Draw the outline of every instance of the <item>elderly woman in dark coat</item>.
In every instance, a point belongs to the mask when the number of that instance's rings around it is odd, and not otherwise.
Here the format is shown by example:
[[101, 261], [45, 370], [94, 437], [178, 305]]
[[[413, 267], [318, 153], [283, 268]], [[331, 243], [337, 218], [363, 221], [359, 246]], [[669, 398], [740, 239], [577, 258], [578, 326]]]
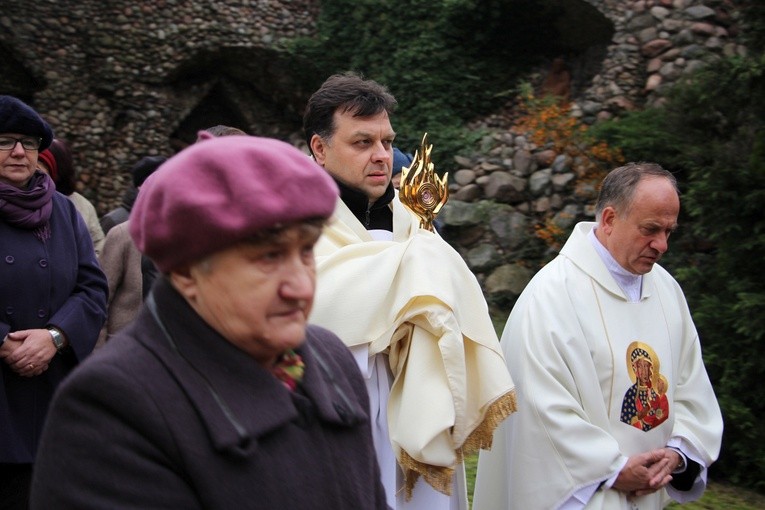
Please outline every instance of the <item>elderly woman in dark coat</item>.
[[281, 141], [246, 136], [230, 136], [198, 142], [167, 161], [144, 183], [130, 216], [129, 229], [136, 246], [154, 261], [161, 273], [137, 318], [92, 355], [62, 386], [52, 406], [35, 470], [32, 494], [32, 509], [140, 508], [193, 509], [386, 509], [385, 499], [372, 440], [365, 383], [350, 352], [332, 332], [307, 324], [316, 286], [313, 247], [336, 203], [338, 190], [329, 176], [303, 153]]
[[0, 498], [3, 508], [26, 508], [32, 467], [44, 421], [53, 392], [65, 376], [92, 351], [105, 318], [107, 285], [105, 278], [98, 265], [89, 233], [74, 206], [64, 195], [57, 193], [50, 177], [36, 170], [39, 151], [51, 144], [52, 130], [31, 107], [13, 97], [0, 95], [0, 372]]

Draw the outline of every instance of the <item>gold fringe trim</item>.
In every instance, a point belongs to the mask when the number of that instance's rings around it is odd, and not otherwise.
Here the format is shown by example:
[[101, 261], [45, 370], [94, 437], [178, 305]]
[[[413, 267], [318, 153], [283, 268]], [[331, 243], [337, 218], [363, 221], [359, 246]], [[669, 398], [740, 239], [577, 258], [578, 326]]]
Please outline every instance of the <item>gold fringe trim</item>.
[[[481, 423], [470, 434], [462, 446], [455, 451], [457, 458], [455, 465], [462, 463], [465, 456], [474, 454], [481, 449], [490, 449], [493, 442], [493, 434], [495, 430], [504, 419], [517, 410], [517, 401], [514, 389], [504, 394], [490, 405]], [[420, 476], [436, 490], [450, 497], [452, 490], [451, 483], [454, 472], [454, 467], [434, 466], [420, 462], [411, 457], [406, 451], [401, 449], [399, 463], [403, 472], [404, 480], [405, 500], [409, 501], [412, 496], [414, 487]]]
[[493, 434], [498, 425], [503, 421], [511, 414], [517, 410], [517, 401], [515, 389], [513, 389], [503, 395], [492, 403], [487, 411], [483, 421], [470, 434], [463, 444], [461, 450], [463, 455], [471, 455], [482, 449], [490, 450], [493, 443]]
[[405, 487], [405, 500], [409, 501], [412, 496], [414, 487], [421, 475], [426, 482], [438, 491], [448, 496], [451, 496], [451, 482], [454, 471], [453, 467], [434, 466], [417, 461], [401, 449], [401, 459], [398, 460], [403, 472]]

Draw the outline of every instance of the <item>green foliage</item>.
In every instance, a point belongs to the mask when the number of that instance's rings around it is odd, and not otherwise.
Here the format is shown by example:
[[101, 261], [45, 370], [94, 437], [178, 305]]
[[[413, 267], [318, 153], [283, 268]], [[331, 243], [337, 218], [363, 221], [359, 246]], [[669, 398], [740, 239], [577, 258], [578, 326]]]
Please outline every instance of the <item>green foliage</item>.
[[760, 0], [732, 0], [741, 11], [741, 18], [745, 24], [745, 29], [742, 35], [745, 42], [751, 51], [757, 51], [761, 53], [765, 47], [765, 4]]
[[453, 155], [475, 153], [483, 133], [468, 129], [467, 122], [497, 109], [505, 103], [507, 92], [527, 67], [565, 50], [550, 42], [557, 40], [554, 24], [550, 21], [556, 19], [555, 0], [421, 0], [324, 0], [318, 22], [318, 37], [301, 39], [292, 42], [289, 51], [310, 64], [306, 74], [315, 77], [314, 90], [329, 74], [353, 70], [388, 86], [400, 103], [393, 124], [398, 134], [396, 145], [409, 152], [417, 150], [425, 131], [434, 147], [433, 159], [439, 172], [454, 170]]
[[[465, 75], [464, 67], [457, 73], [458, 62], [452, 62], [445, 28], [448, 20], [444, 11], [450, 9], [433, 9], [432, 3], [415, 0], [405, 0], [394, 2], [343, 0], [328, 0], [323, 3], [318, 25], [321, 37], [311, 40], [302, 40], [295, 43], [294, 52], [311, 60], [317, 68], [317, 85], [331, 73], [353, 70], [387, 85], [399, 101], [394, 127], [398, 134], [397, 145], [407, 152], [413, 152], [418, 148], [424, 132], [428, 132], [430, 141], [436, 147], [433, 157], [439, 171], [448, 170], [454, 154], [478, 142], [480, 134], [470, 132], [464, 128], [464, 118], [468, 115], [471, 105], [478, 102], [473, 93], [477, 86], [476, 79]], [[450, 60], [447, 66], [443, 60]]]
[[684, 289], [701, 338], [708, 370], [724, 413], [726, 425], [722, 455], [713, 470], [732, 482], [765, 491], [765, 388], [761, 383], [765, 372], [757, 354], [761, 352], [765, 327], [765, 282], [760, 271], [765, 252], [765, 89], [765, 55], [751, 58], [720, 61], [698, 74], [687, 85], [677, 88], [665, 108], [644, 111], [598, 127], [599, 134], [622, 149], [629, 160], [652, 160], [677, 173], [683, 193], [684, 229], [680, 240], [675, 240], [668, 259]]

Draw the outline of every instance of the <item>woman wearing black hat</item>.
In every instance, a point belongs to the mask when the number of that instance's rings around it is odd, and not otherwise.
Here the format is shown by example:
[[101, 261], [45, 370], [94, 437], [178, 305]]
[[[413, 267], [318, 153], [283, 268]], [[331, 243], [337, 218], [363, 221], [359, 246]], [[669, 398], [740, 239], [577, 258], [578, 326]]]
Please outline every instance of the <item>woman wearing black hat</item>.
[[51, 177], [36, 170], [39, 151], [48, 147], [52, 139], [52, 129], [32, 108], [12, 96], [0, 96], [0, 372], [0, 502], [3, 508], [27, 508], [32, 467], [49, 402], [56, 387], [75, 365], [92, 351], [105, 316], [107, 287], [105, 278], [98, 265], [90, 236], [74, 206], [64, 195], [57, 193]]

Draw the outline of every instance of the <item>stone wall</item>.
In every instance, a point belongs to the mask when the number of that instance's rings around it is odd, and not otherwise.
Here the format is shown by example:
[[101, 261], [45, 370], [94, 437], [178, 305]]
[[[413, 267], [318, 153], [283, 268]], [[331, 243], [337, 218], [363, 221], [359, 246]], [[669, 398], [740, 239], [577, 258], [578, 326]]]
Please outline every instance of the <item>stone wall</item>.
[[[594, 220], [595, 184], [581, 178], [585, 172], [575, 159], [546, 147], [538, 147], [525, 136], [511, 133], [512, 119], [497, 113], [476, 125], [490, 131], [476, 152], [455, 158], [460, 168], [450, 176], [451, 197], [441, 216], [443, 234], [459, 251], [480, 280], [489, 301], [499, 315], [503, 316], [539, 267], [555, 253], [555, 244], [544, 241], [534, 233], [547, 222], [567, 232], [577, 221]], [[627, 111], [662, 104], [670, 87], [690, 72], [717, 58], [745, 53], [746, 49], [736, 42], [739, 14], [726, 1], [660, 0], [621, 1], [617, 0], [591, 0], [614, 24], [615, 32], [599, 72], [585, 91], [574, 99], [574, 113], [584, 124], [612, 118]], [[651, 160], [651, 154], [646, 154], [643, 160]]]
[[0, 93], [12, 94], [31, 102], [53, 126], [57, 136], [66, 139], [72, 147], [80, 178], [81, 191], [94, 202], [101, 214], [113, 207], [129, 184], [129, 167], [144, 155], [169, 155], [194, 140], [195, 130], [219, 123], [235, 124], [251, 132], [286, 138], [299, 128], [302, 95], [300, 83], [294, 72], [288, 72], [280, 48], [285, 40], [312, 34], [319, 2], [312, 0], [203, 2], [186, 0], [158, 0], [151, 2], [133, 2], [125, 0], [41, 1], [34, 5], [18, 0], [4, 0], [0, 18], [0, 62], [4, 70], [0, 75]]
[[[58, 136], [70, 141], [80, 173], [80, 189], [103, 213], [114, 207], [129, 184], [129, 167], [143, 155], [170, 155], [193, 140], [197, 129], [220, 123], [234, 125], [253, 133], [299, 142], [301, 112], [308, 93], [299, 69], [283, 53], [284, 41], [314, 33], [320, 0], [264, 0], [203, 2], [187, 0], [158, 0], [138, 3], [125, 0], [38, 1], [33, 7], [20, 0], [4, 0], [0, 20], [0, 93], [14, 94], [30, 102], [51, 122]], [[501, 307], [512, 301], [537, 267], [533, 260], [544, 259], [545, 246], [530, 234], [534, 226], [548, 218], [565, 228], [575, 221], [590, 217], [595, 190], [579, 182], [575, 162], [510, 132], [511, 120], [499, 113], [476, 123], [490, 132], [475, 153], [457, 157], [460, 169], [451, 176], [452, 199], [443, 215], [445, 236], [456, 246], [479, 277], [492, 302]], [[588, 124], [662, 102], [673, 84], [712, 59], [746, 52], [736, 41], [740, 19], [730, 0], [559, 0], [561, 6], [590, 4], [615, 27], [610, 45], [582, 52], [569, 66], [595, 68], [594, 77], [572, 88], [575, 115]]]
[[587, 0], [614, 22], [615, 34], [603, 62], [602, 71], [594, 78], [591, 86], [578, 101], [582, 114], [590, 120], [608, 118], [634, 108], [661, 103], [667, 92], [683, 75], [702, 66], [711, 59], [745, 53], [746, 49], [735, 41], [740, 28], [738, 13], [730, 0]]

